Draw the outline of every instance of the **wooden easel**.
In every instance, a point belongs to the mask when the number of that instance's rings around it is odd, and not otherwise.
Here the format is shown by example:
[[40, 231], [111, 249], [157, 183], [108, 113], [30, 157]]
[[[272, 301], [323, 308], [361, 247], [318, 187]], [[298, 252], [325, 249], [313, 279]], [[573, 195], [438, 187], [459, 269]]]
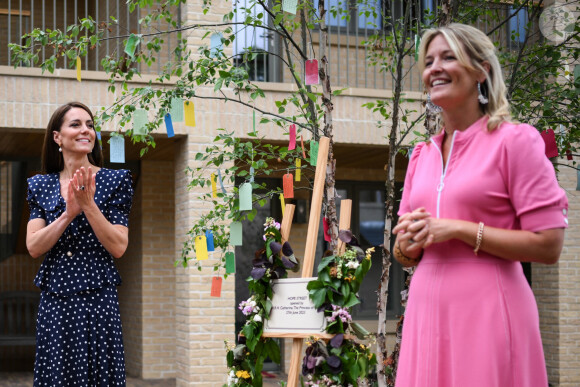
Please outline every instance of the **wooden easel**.
[[[321, 137], [319, 145], [319, 150], [315, 175], [305, 250], [302, 267], [301, 277], [304, 278], [312, 277], [321, 212], [325, 177], [330, 140], [326, 137]], [[288, 373], [288, 387], [296, 387], [299, 381], [302, 346], [303, 339], [312, 335], [311, 333], [306, 333], [270, 334], [264, 333], [263, 337], [270, 337], [293, 338], [292, 352], [291, 356], [290, 367]], [[282, 240], [288, 240], [290, 233], [295, 205], [287, 205], [283, 217], [281, 227]], [[349, 229], [350, 225], [352, 204], [352, 200], [342, 200], [339, 227], [341, 229]], [[331, 338], [335, 335], [325, 334], [315, 334], [321, 338]], [[339, 242], [339, 252], [344, 252], [345, 248], [345, 243]]]

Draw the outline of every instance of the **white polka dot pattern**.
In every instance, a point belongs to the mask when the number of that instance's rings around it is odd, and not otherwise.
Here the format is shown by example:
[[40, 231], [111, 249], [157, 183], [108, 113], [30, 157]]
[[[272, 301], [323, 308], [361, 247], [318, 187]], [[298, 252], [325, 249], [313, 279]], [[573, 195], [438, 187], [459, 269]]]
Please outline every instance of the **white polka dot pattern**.
[[37, 323], [37, 341], [34, 377], [34, 387], [77, 386], [126, 386], [123, 340], [116, 286], [111, 285], [100, 289], [85, 291], [76, 294], [63, 296], [42, 291]]
[[[111, 255], [99, 242], [85, 216], [82, 212], [71, 223], [55, 245], [46, 255], [34, 282], [42, 291], [37, 323], [37, 342], [34, 378], [34, 386], [125, 386], [124, 352], [120, 317], [116, 286], [122, 282]], [[109, 222], [127, 226], [133, 195], [130, 172], [126, 170], [113, 170], [102, 168], [97, 172], [95, 202]], [[30, 219], [42, 218], [49, 224], [56, 220], [66, 209], [66, 203], [60, 193], [59, 174], [36, 175], [28, 180], [28, 201], [30, 208]]]
[[[80, 291], [100, 288], [109, 284], [119, 285], [121, 281], [112, 256], [99, 242], [85, 216], [82, 212], [71, 223], [55, 245], [46, 255], [34, 282], [42, 290], [62, 295], [76, 293]], [[128, 220], [133, 194], [130, 170], [114, 170], [102, 168], [97, 172], [96, 183], [95, 202], [110, 223], [128, 226]], [[28, 179], [28, 201], [30, 209], [30, 219], [42, 218], [49, 224], [56, 220], [66, 209], [66, 203], [60, 193], [59, 174], [37, 175]]]

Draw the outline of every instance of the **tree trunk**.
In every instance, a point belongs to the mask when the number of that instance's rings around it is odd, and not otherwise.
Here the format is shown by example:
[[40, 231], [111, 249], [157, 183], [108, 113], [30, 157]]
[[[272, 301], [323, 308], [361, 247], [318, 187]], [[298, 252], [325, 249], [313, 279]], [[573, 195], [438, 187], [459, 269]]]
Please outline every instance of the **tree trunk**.
[[323, 214], [328, 224], [328, 228], [330, 236], [330, 250], [336, 253], [338, 245], [338, 223], [336, 211], [336, 199], [335, 178], [336, 164], [333, 153], [333, 130], [332, 113], [333, 109], [332, 98], [332, 93], [328, 71], [328, 60], [326, 56], [326, 49], [328, 45], [328, 30], [325, 21], [325, 14], [324, 1], [319, 3], [319, 12], [321, 20], [320, 27], [322, 34], [322, 43], [320, 46], [320, 52], [321, 62], [319, 66], [319, 75], [322, 86], [322, 101], [324, 112], [324, 135], [330, 139], [329, 145], [328, 162], [326, 168], [325, 192], [326, 200], [324, 201]]
[[377, 378], [380, 387], [394, 386], [398, 355], [398, 351], [389, 357], [386, 342], [386, 325], [387, 321], [386, 308], [388, 296], [388, 288], [390, 277], [391, 255], [390, 248], [392, 224], [394, 217], [395, 190], [394, 186], [395, 176], [395, 162], [398, 151], [397, 142], [399, 127], [399, 113], [402, 93], [403, 69], [403, 62], [407, 53], [407, 28], [410, 24], [410, 5], [406, 10], [404, 18], [404, 31], [399, 42], [395, 43], [396, 49], [396, 66], [391, 121], [392, 125], [389, 135], [389, 147], [387, 169], [387, 178], [385, 182], [385, 204], [386, 212], [382, 255], [383, 259], [383, 266], [379, 291], [378, 308], [379, 321], [377, 333], [377, 355], [378, 367]]

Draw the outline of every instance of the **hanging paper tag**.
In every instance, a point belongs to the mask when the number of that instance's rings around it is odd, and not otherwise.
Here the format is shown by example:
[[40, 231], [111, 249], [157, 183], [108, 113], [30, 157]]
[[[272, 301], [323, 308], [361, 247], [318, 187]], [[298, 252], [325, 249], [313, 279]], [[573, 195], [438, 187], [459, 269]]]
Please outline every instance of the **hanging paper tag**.
[[251, 211], [252, 209], [252, 184], [250, 183], [244, 183], [240, 186], [239, 191], [239, 210], [242, 211]]
[[409, 148], [408, 152], [408, 156], [409, 160], [411, 159], [414, 148], [415, 147], [410, 147], [412, 148]]
[[232, 222], [230, 226], [230, 244], [234, 246], [241, 246], [242, 244], [242, 224], [243, 223], [235, 221], [237, 222]]
[[318, 60], [316, 59], [310, 59], [312, 60], [307, 60], [305, 63], [305, 84], [308, 85], [314, 85], [319, 84], [319, 75]]
[[570, 150], [566, 150], [567, 161], [568, 160], [573, 160], [573, 155], [571, 151]]
[[285, 12], [291, 13], [295, 15], [296, 14], [297, 6], [297, 0], [283, 0], [282, 3], [282, 10]]
[[213, 234], [212, 230], [206, 230], [205, 234], [207, 246], [207, 250], [208, 252], [212, 252], [215, 251]]
[[225, 269], [227, 274], [230, 274], [235, 273], [235, 256], [233, 252], [227, 252], [225, 255]]
[[76, 77], [79, 82], [81, 82], [81, 68], [82, 68], [81, 64], [81, 60], [80, 56], [77, 56], [76, 59]]
[[176, 122], [183, 122], [184, 120], [184, 103], [183, 99], [179, 98], [173, 98], [171, 101], [170, 113], [173, 121]]
[[254, 108], [253, 110], [252, 119], [252, 123], [253, 133], [257, 132], [256, 131], [256, 113]]
[[310, 143], [310, 163], [312, 166], [316, 166], [317, 162], [318, 152], [319, 145], [317, 141], [311, 140]]
[[294, 180], [298, 182], [301, 181], [301, 159], [296, 159], [296, 169], [295, 173], [296, 175]]
[[222, 278], [216, 276], [212, 278], [212, 283], [210, 295], [212, 297], [221, 297]]
[[415, 61], [418, 62], [419, 58], [419, 52], [420, 42], [420, 38], [419, 34], [416, 34], [415, 37]]
[[167, 135], [169, 138], [174, 136], [174, 132], [171, 114], [169, 113], [167, 113], [164, 118], [166, 129]]
[[249, 180], [251, 184], [252, 182], [253, 184], [254, 180], [255, 171], [253, 167], [250, 167], [249, 175], [250, 173]]
[[102, 141], [101, 132], [102, 131], [98, 130], [96, 131], [96, 135], [99, 141]]
[[292, 174], [288, 173], [283, 176], [283, 194], [284, 198], [288, 199], [294, 197], [293, 182], [293, 178]]
[[112, 136], [109, 141], [110, 141], [110, 163], [125, 163], [124, 136]]
[[133, 134], [138, 135], [146, 135], [147, 131], [146, 126], [148, 122], [147, 111], [142, 109], [138, 109], [133, 112]]
[[545, 143], [545, 151], [546, 157], [550, 158], [557, 157], [558, 155], [558, 150], [554, 132], [553, 129], [548, 129], [545, 131], [541, 132], [541, 135]]
[[304, 145], [303, 136], [301, 136], [301, 146], [303, 158], [306, 159], [306, 155]]
[[294, 150], [296, 147], [296, 126], [295, 124], [291, 124], [289, 128], [289, 143], [288, 150]]
[[205, 235], [201, 235], [203, 236], [196, 236], [195, 239], [195, 247], [194, 245], [197, 260], [207, 260], [208, 258], [208, 252], [206, 239]]
[[192, 101], [185, 101], [184, 105], [185, 125], [188, 126], [195, 127], [195, 112], [194, 105]]
[[221, 33], [215, 33], [211, 35], [210, 40], [210, 57], [215, 57], [220, 49], [222, 49], [222, 44], [221, 40], [222, 36]]
[[216, 176], [213, 172], [211, 175], [212, 199], [213, 198], [217, 198], [217, 189], [216, 180]]
[[282, 217], [284, 216], [285, 208], [285, 203], [284, 196], [282, 193], [279, 195], [281, 204]]
[[222, 192], [224, 195], [226, 194], [226, 190], [225, 190], [221, 174], [221, 172], [218, 168], [218, 176], [219, 182]]
[[323, 217], [323, 228], [324, 240], [330, 243], [331, 239], [329, 232], [329, 224], [327, 219], [325, 218], [327, 217]]

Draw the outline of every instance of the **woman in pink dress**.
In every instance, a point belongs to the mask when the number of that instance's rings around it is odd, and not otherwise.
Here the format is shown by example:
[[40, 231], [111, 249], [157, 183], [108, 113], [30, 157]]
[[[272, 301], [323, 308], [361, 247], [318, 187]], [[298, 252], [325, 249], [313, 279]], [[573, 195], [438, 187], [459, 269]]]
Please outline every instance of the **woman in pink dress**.
[[396, 259], [405, 266], [417, 266], [410, 288], [396, 380], [396, 387], [546, 387], [548, 383], [539, 327], [538, 311], [533, 294], [525, 278], [520, 262], [534, 262], [553, 264], [558, 260], [563, 244], [568, 204], [565, 193], [558, 185], [553, 166], [544, 154], [545, 145], [538, 131], [530, 125], [511, 122], [503, 77], [493, 44], [485, 34], [470, 26], [454, 24], [447, 27], [428, 31], [423, 35], [419, 60], [430, 99], [429, 106], [440, 111], [444, 129], [427, 142], [418, 144], [413, 151], [406, 177], [398, 224], [392, 231], [397, 235], [394, 251]]

